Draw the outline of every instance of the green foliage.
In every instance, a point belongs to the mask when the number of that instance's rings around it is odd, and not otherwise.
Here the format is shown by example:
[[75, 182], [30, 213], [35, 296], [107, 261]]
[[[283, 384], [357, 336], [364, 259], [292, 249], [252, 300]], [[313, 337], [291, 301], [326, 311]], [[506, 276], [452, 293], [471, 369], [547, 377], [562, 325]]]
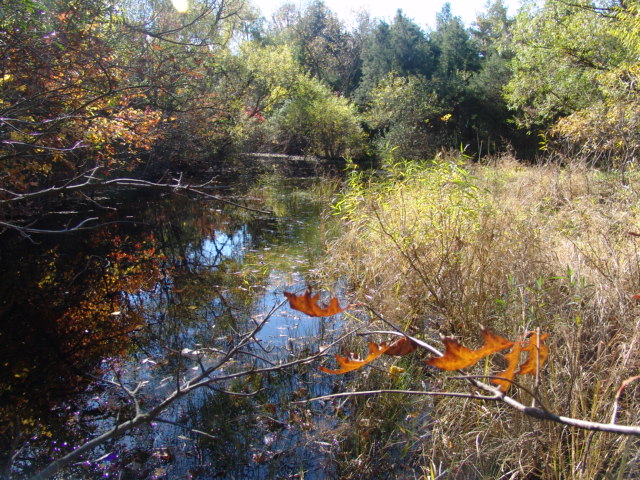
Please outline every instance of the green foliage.
[[599, 90], [599, 96], [587, 106], [577, 110], [558, 121], [551, 131], [564, 147], [596, 164], [617, 168], [625, 168], [628, 164], [636, 162], [636, 155], [640, 147], [640, 91], [637, 84], [640, 79], [640, 30], [638, 30], [640, 16], [637, 5], [632, 5], [625, 9], [617, 10], [611, 33], [624, 48], [621, 59], [596, 75], [595, 79]]
[[227, 89], [238, 93], [235, 104], [237, 119], [234, 133], [236, 142], [246, 148], [257, 149], [265, 142], [265, 119], [284, 104], [291, 96], [301, 72], [300, 66], [295, 61], [291, 50], [285, 45], [262, 45], [257, 42], [245, 42], [240, 46], [238, 55], [230, 56], [226, 59], [226, 68], [234, 72], [231, 83], [227, 85]]
[[[437, 15], [437, 21], [436, 30], [430, 35], [430, 40], [436, 53], [437, 67], [433, 77], [442, 82], [447, 82], [451, 83], [454, 77], [464, 77], [464, 72], [470, 72], [477, 71], [479, 64], [478, 51], [461, 19], [453, 15], [449, 4], [445, 3], [444, 7]], [[443, 89], [440, 93], [444, 93]]]
[[334, 90], [347, 95], [355, 89], [360, 76], [362, 37], [358, 29], [350, 30], [322, 0], [315, 0], [299, 10], [292, 4], [282, 6], [275, 15], [270, 30], [266, 32], [265, 42], [288, 46], [292, 51], [297, 62], [302, 69], [329, 86]]
[[633, 161], [639, 142], [637, 128], [640, 121], [637, 111], [638, 99], [637, 81], [638, 75], [638, 6], [626, 6], [610, 1], [568, 3], [554, 0], [549, 0], [540, 9], [531, 4], [518, 17], [514, 35], [516, 56], [513, 61], [514, 74], [506, 91], [510, 107], [519, 109], [519, 122], [532, 130], [550, 127], [553, 141], [546, 146], [599, 164], [617, 167]]
[[492, 2], [488, 2], [486, 8], [486, 12], [479, 13], [470, 30], [472, 37], [476, 44], [482, 58], [486, 58], [496, 53], [503, 57], [512, 57], [511, 40], [511, 32], [515, 19], [508, 16], [507, 8], [502, 0], [495, 0]]
[[[510, 77], [508, 63], [511, 53], [508, 46], [512, 21], [507, 15], [506, 8], [499, 2], [489, 6], [488, 14], [479, 17], [475, 29], [467, 30], [459, 17], [453, 16], [449, 4], [445, 5], [437, 17], [437, 27], [428, 36], [399, 12], [391, 26], [381, 22], [370, 34], [363, 56], [363, 79], [357, 93], [359, 101], [363, 103], [368, 127], [373, 133], [374, 145], [379, 152], [389, 145], [398, 147], [397, 154], [408, 158], [422, 158], [433, 155], [440, 148], [457, 148], [461, 145], [473, 145], [479, 154], [503, 147], [502, 137], [514, 138], [513, 129], [506, 123], [510, 114], [502, 97], [502, 89]], [[417, 52], [417, 57], [410, 57], [406, 51]]]
[[302, 75], [297, 79], [295, 88], [290, 99], [273, 115], [272, 124], [274, 140], [286, 153], [308, 153], [333, 158], [344, 156], [357, 156], [363, 148], [363, 136], [354, 107], [345, 98], [334, 95], [329, 88], [313, 78]]
[[315, 77], [339, 92], [348, 93], [354, 89], [359, 75], [361, 43], [353, 33], [348, 32], [335, 13], [330, 10], [322, 0], [316, 0], [309, 4], [293, 29], [295, 33], [294, 43], [301, 66]]
[[614, 33], [617, 23], [615, 16], [607, 14], [598, 8], [607, 9], [607, 2], [601, 2], [593, 6], [585, 0], [571, 4], [557, 0], [549, 0], [539, 9], [533, 2], [526, 5], [518, 16], [514, 32], [515, 57], [512, 66], [514, 74], [506, 90], [509, 107], [520, 109], [519, 121], [526, 127], [533, 129], [549, 125], [561, 117], [587, 107], [602, 98], [599, 78], [602, 73], [615, 68], [627, 57], [628, 52]]
[[420, 158], [424, 152], [434, 153], [439, 148], [441, 140], [438, 136], [438, 131], [434, 126], [442, 123], [438, 116], [444, 114], [437, 97], [431, 90], [429, 83], [422, 77], [411, 76], [405, 77], [400, 77], [392, 73], [387, 78], [382, 80], [372, 92], [369, 107], [364, 116], [367, 126], [377, 134], [374, 141], [378, 151], [383, 152], [388, 144], [396, 147], [395, 154], [401, 157], [410, 158]]
[[399, 9], [391, 25], [381, 22], [371, 30], [365, 41], [362, 56], [362, 68], [363, 76], [357, 92], [357, 96], [362, 104], [366, 101], [370, 92], [393, 71], [401, 76], [410, 75], [429, 75], [433, 68], [432, 52], [425, 33], [413, 22], [404, 15]]

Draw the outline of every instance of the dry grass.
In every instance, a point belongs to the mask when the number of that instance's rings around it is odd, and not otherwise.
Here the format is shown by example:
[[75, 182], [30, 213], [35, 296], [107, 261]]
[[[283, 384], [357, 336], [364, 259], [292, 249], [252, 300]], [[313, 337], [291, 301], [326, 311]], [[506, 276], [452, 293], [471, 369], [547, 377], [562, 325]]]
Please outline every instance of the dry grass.
[[[640, 232], [640, 172], [627, 172], [629, 184], [624, 186], [617, 176], [578, 166], [562, 168], [554, 166], [525, 167], [506, 157], [488, 165], [465, 167], [455, 158], [444, 158], [423, 167], [398, 163], [387, 168], [382, 180], [353, 179], [349, 190], [337, 205], [348, 228], [332, 246], [324, 270], [334, 277], [346, 278], [355, 297], [367, 301], [391, 321], [438, 345], [437, 334], [457, 335], [468, 345], [476, 343], [479, 322], [504, 336], [515, 339], [525, 331], [538, 327], [550, 334], [551, 358], [544, 370], [539, 394], [554, 413], [608, 423], [616, 390], [624, 379], [640, 373], [640, 305], [629, 297], [640, 290], [639, 239], [628, 232]], [[468, 400], [440, 399], [424, 401], [431, 419], [408, 439], [405, 460], [430, 478], [436, 465], [449, 478], [546, 478], [555, 479], [632, 478], [640, 476], [640, 456], [637, 439], [570, 429], [525, 418], [499, 405]], [[618, 423], [640, 423], [640, 386], [632, 383], [622, 395]], [[466, 388], [438, 372], [432, 380], [416, 362], [409, 383], [419, 387], [421, 381], [450, 390]], [[359, 461], [389, 437], [372, 435], [358, 440]], [[355, 379], [359, 388], [374, 388], [384, 381], [374, 376]], [[517, 397], [529, 402], [524, 392], [512, 392]], [[384, 435], [396, 435], [388, 425]], [[402, 420], [393, 428], [404, 429]]]

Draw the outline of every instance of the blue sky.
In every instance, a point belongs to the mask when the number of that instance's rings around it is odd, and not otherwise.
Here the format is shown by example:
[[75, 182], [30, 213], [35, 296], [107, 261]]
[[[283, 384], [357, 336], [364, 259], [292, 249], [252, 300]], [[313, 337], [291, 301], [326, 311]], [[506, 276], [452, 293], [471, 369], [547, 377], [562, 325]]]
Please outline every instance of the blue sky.
[[[441, 10], [445, 0], [355, 0], [324, 0], [326, 5], [344, 20], [353, 19], [353, 12], [365, 7], [375, 17], [384, 18], [389, 20], [393, 18], [397, 9], [402, 9], [405, 14], [423, 28], [435, 26], [436, 13]], [[485, 10], [486, 0], [450, 0], [453, 14], [461, 17], [466, 24], [470, 25], [476, 17], [476, 13]], [[284, 0], [251, 0], [253, 4], [259, 7], [265, 17], [270, 18], [271, 14], [281, 5], [287, 2]], [[503, 0], [509, 9], [509, 14], [514, 16], [520, 4], [520, 0]], [[308, 0], [289, 0], [299, 6], [304, 6]]]

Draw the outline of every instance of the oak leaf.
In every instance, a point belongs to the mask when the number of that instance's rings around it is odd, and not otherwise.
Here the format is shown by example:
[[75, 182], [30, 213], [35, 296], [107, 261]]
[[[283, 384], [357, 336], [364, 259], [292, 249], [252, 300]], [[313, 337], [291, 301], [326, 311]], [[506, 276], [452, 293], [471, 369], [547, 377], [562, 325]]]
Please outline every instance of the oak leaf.
[[307, 289], [304, 294], [298, 295], [285, 291], [284, 294], [288, 300], [291, 308], [302, 312], [310, 316], [317, 317], [326, 317], [340, 313], [349, 308], [351, 305], [341, 308], [337, 298], [332, 298], [327, 307], [321, 307], [319, 304], [319, 293], [312, 295], [311, 290]]
[[416, 350], [417, 345], [414, 341], [409, 338], [405, 337], [401, 337], [389, 345], [389, 346], [385, 353], [386, 355], [395, 356], [404, 356]]
[[459, 370], [474, 365], [481, 359], [510, 347], [514, 346], [514, 343], [495, 334], [483, 328], [481, 332], [484, 342], [482, 346], [474, 351], [462, 345], [455, 339], [451, 337], [444, 337], [442, 340], [445, 346], [445, 351], [443, 355], [439, 357], [432, 357], [426, 360], [426, 364], [445, 370]]
[[360, 368], [374, 360], [386, 352], [391, 346], [384, 343], [378, 345], [373, 342], [369, 342], [369, 352], [366, 358], [362, 360], [359, 359], [355, 356], [346, 356], [337, 355], [335, 356], [340, 368], [336, 370], [329, 369], [320, 365], [319, 369], [324, 372], [331, 374], [343, 374]]
[[[535, 376], [548, 357], [548, 346], [543, 342], [547, 339], [548, 334], [541, 334], [538, 340], [538, 332], [533, 332], [529, 338], [529, 342], [521, 350], [528, 353], [527, 360], [522, 364], [517, 374], [521, 375], [530, 374]], [[538, 348], [538, 342], [539, 344], [539, 351]]]
[[491, 379], [491, 383], [499, 385], [499, 389], [503, 392], [507, 391], [511, 385], [514, 379], [518, 365], [522, 346], [521, 342], [516, 342], [510, 352], [504, 355], [504, 357], [507, 362], [507, 367], [504, 371], [497, 374], [497, 378]]

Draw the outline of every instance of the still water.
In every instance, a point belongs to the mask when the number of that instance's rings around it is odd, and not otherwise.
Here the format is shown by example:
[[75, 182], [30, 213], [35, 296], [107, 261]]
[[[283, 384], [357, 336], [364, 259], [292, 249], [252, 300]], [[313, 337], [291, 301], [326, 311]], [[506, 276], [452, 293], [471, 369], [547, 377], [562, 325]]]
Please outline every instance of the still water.
[[[231, 192], [221, 188], [220, 192], [263, 212], [250, 211], [212, 200], [147, 192], [121, 192], [114, 198], [95, 198], [94, 212], [79, 211], [76, 215], [100, 216], [102, 227], [63, 236], [37, 237], [34, 243], [17, 238], [1, 238], [0, 334], [3, 347], [0, 394], [0, 444], [4, 477], [27, 478], [59, 457], [135, 414], [136, 407], [147, 412], [203, 370], [219, 364], [212, 376], [231, 378], [194, 390], [170, 405], [153, 421], [106, 442], [58, 474], [58, 478], [162, 479], [167, 478], [328, 478], [337, 447], [331, 438], [338, 421], [323, 405], [291, 403], [332, 391], [336, 379], [318, 373], [317, 364], [302, 364], [280, 371], [256, 374], [251, 371], [301, 359], [334, 340], [340, 318], [312, 319], [288, 309], [282, 291], [303, 291], [332, 228], [323, 216], [328, 200], [326, 178], [285, 177], [264, 172]], [[246, 336], [272, 312], [268, 320], [251, 339]], [[242, 347], [228, 360], [224, 355], [241, 343]]]

